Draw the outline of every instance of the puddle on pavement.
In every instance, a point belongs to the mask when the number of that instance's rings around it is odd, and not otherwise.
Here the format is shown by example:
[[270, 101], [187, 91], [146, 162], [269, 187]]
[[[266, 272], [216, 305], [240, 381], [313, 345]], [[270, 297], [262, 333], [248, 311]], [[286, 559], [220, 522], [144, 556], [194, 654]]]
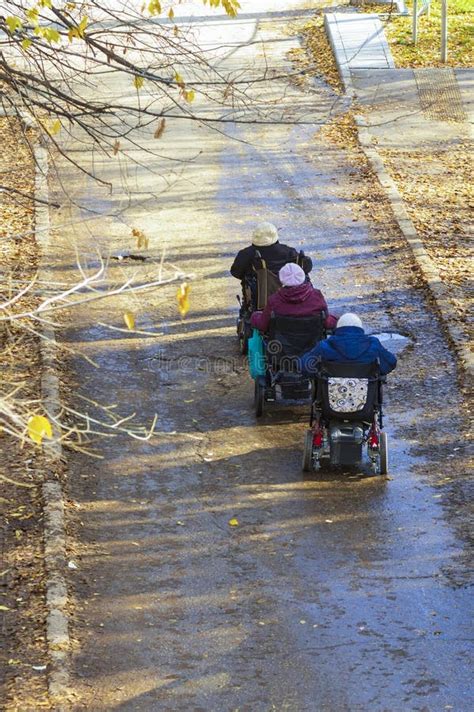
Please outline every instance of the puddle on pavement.
[[385, 348], [397, 355], [413, 341], [410, 337], [394, 332], [381, 332], [371, 334], [379, 339]]

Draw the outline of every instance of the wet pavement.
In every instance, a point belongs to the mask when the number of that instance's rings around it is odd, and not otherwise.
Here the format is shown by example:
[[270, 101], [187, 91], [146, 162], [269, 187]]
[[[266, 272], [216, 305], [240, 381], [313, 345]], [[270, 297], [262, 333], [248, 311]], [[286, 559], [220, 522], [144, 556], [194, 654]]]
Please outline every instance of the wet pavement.
[[[75, 245], [94, 262], [96, 247], [104, 254], [134, 251], [130, 228], [142, 228], [152, 239], [147, 261], [139, 265], [110, 263], [109, 276], [113, 282], [134, 271], [142, 281], [155, 275], [164, 245], [168, 259], [185, 272], [192, 272], [191, 311], [183, 322], [176, 313], [176, 285], [91, 305], [74, 314], [64, 335], [66, 343], [99, 363], [97, 369], [78, 356], [69, 361], [71, 377], [83, 395], [149, 423], [157, 412], [159, 433], [147, 444], [120, 437], [95, 444], [104, 459], [70, 455], [70, 552], [79, 568], [69, 574], [75, 609], [73, 634], [77, 642], [73, 659], [74, 709], [135, 711], [174, 710], [250, 712], [376, 710], [470, 710], [469, 554], [466, 518], [467, 478], [463, 412], [454, 359], [422, 290], [413, 288], [408, 252], [386, 224], [372, 227], [357, 209], [352, 187], [362, 178], [342, 150], [317, 138], [315, 126], [233, 127], [235, 141], [210, 130], [182, 123], [166, 130], [167, 147], [181, 157], [202, 152], [173, 182], [171, 168], [157, 157], [149, 157], [154, 173], [129, 165], [123, 187], [110, 195], [84, 177], [70, 174], [65, 183], [79, 205], [66, 203], [54, 218], [57, 275], [72, 278]], [[256, 220], [269, 219], [279, 227], [282, 239], [312, 254], [315, 283], [325, 293], [332, 312], [357, 311], [372, 333], [402, 335], [384, 343], [398, 352], [399, 366], [386, 387], [386, 427], [390, 440], [390, 477], [372, 476], [370, 469], [306, 476], [300, 471], [307, 409], [273, 409], [257, 424], [252, 409], [253, 386], [238, 351], [235, 329], [239, 285], [227, 273], [235, 251], [245, 245]], [[322, 120], [341, 104], [324, 83], [318, 82], [317, 117]], [[160, 336], [126, 334], [109, 327], [123, 327], [123, 311], [135, 311], [138, 330], [160, 332]], [[284, 37], [285, 17], [267, 22], [260, 18], [257, 30], [267, 38]], [[266, 44], [266, 55], [283, 67], [286, 42]], [[116, 159], [101, 163], [101, 175], [119, 177]], [[232, 55], [232, 62], [248, 62], [259, 43]], [[163, 175], [170, 179], [167, 191], [160, 194]]]

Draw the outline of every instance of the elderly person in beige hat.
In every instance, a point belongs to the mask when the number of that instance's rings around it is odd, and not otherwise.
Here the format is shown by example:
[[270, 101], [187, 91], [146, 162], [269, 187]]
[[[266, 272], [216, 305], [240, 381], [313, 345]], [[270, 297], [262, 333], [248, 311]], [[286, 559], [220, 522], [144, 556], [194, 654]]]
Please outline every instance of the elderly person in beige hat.
[[268, 269], [276, 275], [286, 263], [295, 263], [299, 261], [306, 275], [312, 270], [312, 260], [303, 253], [299, 254], [295, 249], [279, 242], [277, 228], [269, 222], [262, 222], [254, 229], [251, 245], [239, 251], [230, 269], [231, 274], [239, 280], [243, 280], [245, 276], [252, 273], [253, 265], [258, 266], [259, 256], [264, 260]]

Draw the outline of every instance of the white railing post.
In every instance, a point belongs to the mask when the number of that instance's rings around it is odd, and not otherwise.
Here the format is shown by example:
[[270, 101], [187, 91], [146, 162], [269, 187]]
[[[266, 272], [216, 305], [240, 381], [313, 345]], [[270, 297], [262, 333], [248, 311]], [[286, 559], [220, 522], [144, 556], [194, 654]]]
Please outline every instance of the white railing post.
[[418, 34], [418, 0], [413, 0], [413, 8], [412, 13], [413, 11], [412, 24], [412, 41], [415, 46], [417, 44]]
[[447, 62], [448, 48], [448, 33], [447, 0], [442, 0], [441, 5], [441, 62], [445, 63]]

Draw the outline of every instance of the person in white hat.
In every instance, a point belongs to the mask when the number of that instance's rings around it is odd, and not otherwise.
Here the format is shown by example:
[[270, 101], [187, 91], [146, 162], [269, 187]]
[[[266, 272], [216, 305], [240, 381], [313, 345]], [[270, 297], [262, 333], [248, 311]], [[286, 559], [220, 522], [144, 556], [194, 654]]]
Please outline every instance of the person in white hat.
[[[278, 316], [308, 317], [315, 316], [323, 311], [327, 314], [328, 308], [326, 301], [320, 290], [314, 288], [306, 278], [304, 270], [298, 265], [292, 262], [283, 266], [279, 271], [278, 276], [282, 286], [276, 293], [270, 296], [264, 310], [255, 312], [251, 315], [251, 325], [263, 332], [267, 331], [272, 313]], [[327, 328], [334, 328], [337, 320], [334, 316], [328, 314], [325, 324]]]
[[279, 242], [277, 228], [269, 222], [262, 222], [256, 226], [253, 232], [251, 245], [239, 251], [230, 269], [231, 275], [242, 281], [245, 276], [251, 274], [254, 266], [258, 267], [260, 258], [265, 261], [267, 268], [276, 274], [287, 262], [300, 263], [305, 273], [310, 274], [312, 267], [312, 259], [302, 253], [298, 253], [295, 248], [289, 246]]
[[348, 312], [342, 315], [337, 322], [337, 326], [334, 335], [327, 339], [318, 343], [314, 348], [301, 357], [301, 370], [308, 375], [314, 375], [317, 369], [317, 363], [319, 359], [328, 361], [343, 362], [371, 363], [378, 360], [380, 364], [380, 374], [386, 374], [390, 372], [396, 367], [397, 361], [396, 356], [383, 347], [379, 340], [374, 336], [366, 335], [361, 320], [356, 314]]

